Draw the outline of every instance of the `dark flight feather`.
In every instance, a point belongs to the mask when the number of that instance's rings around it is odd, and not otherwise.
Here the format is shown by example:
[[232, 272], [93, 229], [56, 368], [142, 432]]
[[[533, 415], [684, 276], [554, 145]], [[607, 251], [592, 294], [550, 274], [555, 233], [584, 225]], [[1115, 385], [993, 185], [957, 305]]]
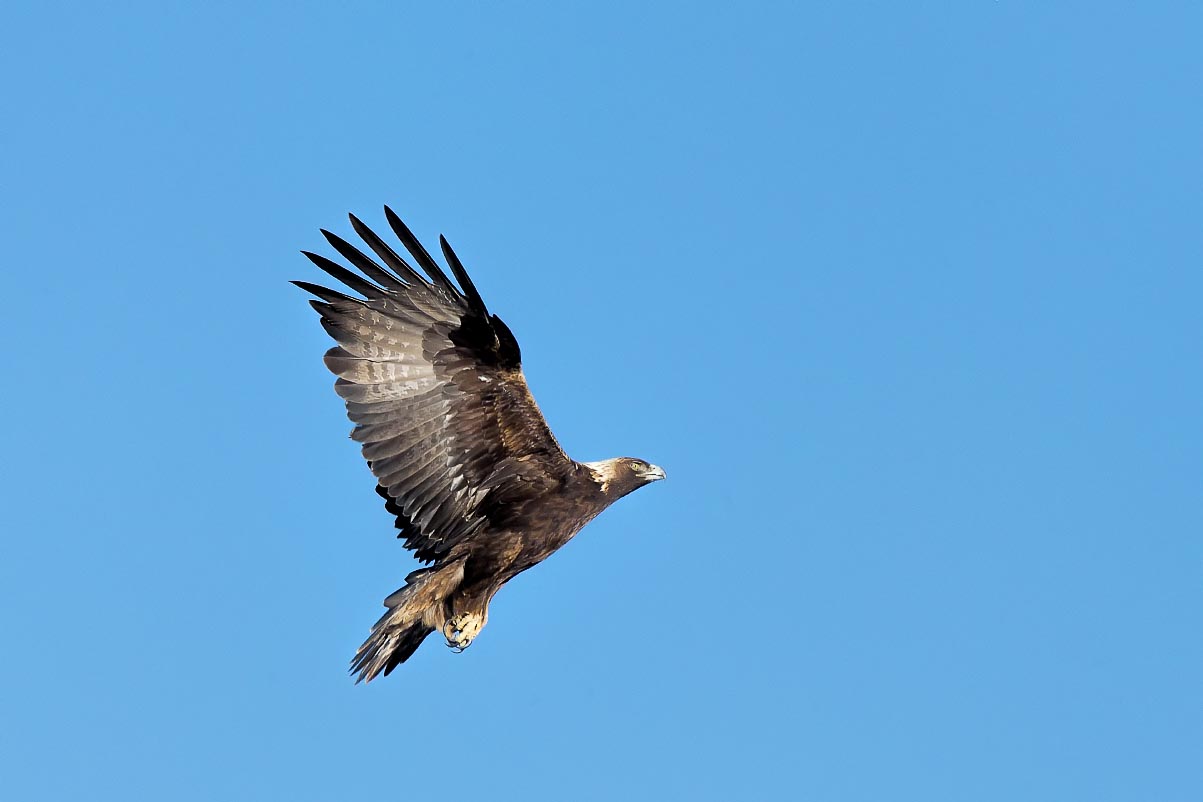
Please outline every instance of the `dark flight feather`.
[[310, 259], [316, 266], [357, 292], [368, 298], [376, 298], [383, 297], [384, 293], [380, 287], [374, 285], [334, 262], [320, 255], [306, 251], [302, 251], [303, 255]]
[[443, 287], [454, 296], [461, 297], [459, 290], [453, 285], [434, 260], [405, 224], [389, 207], [385, 205], [384, 209], [387, 221], [390, 226], [421, 268], [428, 274], [433, 282]]
[[484, 318], [488, 317], [488, 311], [480, 295], [459, 259], [443, 235], [439, 236], [441, 248], [451, 270], [465, 293], [472, 311]]
[[383, 288], [396, 290], [403, 289], [406, 285], [397, 277], [385, 270], [356, 248], [338, 236], [324, 229], [320, 229], [321, 233], [334, 248], [355, 267], [361, 271], [368, 279], [375, 282]]
[[427, 285], [427, 280], [418, 273], [386, 243], [354, 215], [350, 213], [349, 219], [354, 230], [377, 255], [380, 259], [402, 279], [410, 284]]
[[347, 295], [309, 282], [295, 280], [289, 282], [294, 285], [328, 302], [341, 301], [352, 301], [354, 299]]

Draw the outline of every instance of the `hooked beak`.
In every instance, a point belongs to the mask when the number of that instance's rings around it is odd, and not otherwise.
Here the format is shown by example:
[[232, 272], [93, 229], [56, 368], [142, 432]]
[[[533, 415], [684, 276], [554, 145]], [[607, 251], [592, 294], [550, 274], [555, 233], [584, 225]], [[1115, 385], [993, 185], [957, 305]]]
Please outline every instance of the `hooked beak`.
[[658, 466], [650, 464], [648, 470], [641, 475], [649, 481], [656, 481], [665, 479], [666, 475], [664, 470]]

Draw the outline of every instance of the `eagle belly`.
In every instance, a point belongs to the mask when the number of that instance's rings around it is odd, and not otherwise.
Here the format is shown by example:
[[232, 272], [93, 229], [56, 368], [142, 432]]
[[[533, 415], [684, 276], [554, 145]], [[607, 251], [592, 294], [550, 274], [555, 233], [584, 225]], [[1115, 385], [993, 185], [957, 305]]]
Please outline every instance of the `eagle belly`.
[[[590, 521], [608, 505], [605, 499], [591, 495], [583, 497], [568, 494], [539, 505], [537, 514], [524, 520], [525, 525], [483, 535], [465, 550], [464, 574], [458, 590], [451, 599], [452, 621], [458, 616], [474, 620], [487, 621], [489, 603], [498, 590], [516, 576], [542, 562], [565, 545]], [[448, 637], [449, 645], [457, 646], [453, 638]]]

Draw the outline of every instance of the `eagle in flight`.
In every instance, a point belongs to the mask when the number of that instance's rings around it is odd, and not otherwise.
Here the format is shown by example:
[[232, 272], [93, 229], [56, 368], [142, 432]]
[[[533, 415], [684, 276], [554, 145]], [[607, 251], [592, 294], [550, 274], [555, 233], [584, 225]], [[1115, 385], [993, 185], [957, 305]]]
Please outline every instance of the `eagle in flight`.
[[325, 354], [325, 364], [337, 377], [334, 390], [343, 398], [363, 454], [405, 545], [426, 566], [407, 575], [404, 586], [383, 600], [387, 609], [353, 659], [350, 670], [363, 682], [388, 673], [411, 656], [427, 636], [438, 629], [455, 651], [465, 650], [487, 624], [490, 599], [509, 580], [547, 558], [613, 502], [640, 487], [666, 477], [661, 468], [630, 456], [580, 464], [567, 456], [548, 427], [524, 379], [518, 343], [504, 322], [490, 313], [457, 256], [442, 236], [439, 243], [458, 288], [391, 208], [384, 207], [387, 222], [422, 274], [354, 215], [350, 224], [379, 261], [323, 228], [325, 239], [359, 274], [317, 254], [303, 252], [315, 265], [362, 298], [303, 281], [292, 282], [318, 299], [310, 301], [336, 345]]

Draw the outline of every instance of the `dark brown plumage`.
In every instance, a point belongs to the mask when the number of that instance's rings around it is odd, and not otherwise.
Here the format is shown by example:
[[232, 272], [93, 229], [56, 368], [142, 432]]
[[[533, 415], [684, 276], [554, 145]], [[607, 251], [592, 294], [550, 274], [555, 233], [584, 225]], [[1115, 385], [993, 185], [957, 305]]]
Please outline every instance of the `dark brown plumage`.
[[351, 662], [358, 681], [368, 681], [405, 661], [432, 631], [440, 630], [454, 649], [466, 649], [487, 622], [489, 601], [505, 582], [548, 557], [615, 500], [665, 475], [658, 467], [630, 457], [578, 464], [564, 453], [543, 419], [522, 375], [519, 345], [505, 323], [490, 313], [457, 256], [441, 236], [440, 245], [458, 288], [397, 216], [385, 206], [386, 220], [425, 277], [352, 214], [351, 225], [380, 262], [325, 229], [323, 236], [358, 274], [320, 255], [304, 252], [312, 262], [362, 298], [305, 282], [292, 282], [321, 300], [310, 301], [337, 345], [325, 354], [326, 366], [339, 377], [334, 386], [355, 425], [351, 438], [359, 442], [406, 547], [430, 566], [410, 573], [404, 586], [385, 600], [387, 610]]

